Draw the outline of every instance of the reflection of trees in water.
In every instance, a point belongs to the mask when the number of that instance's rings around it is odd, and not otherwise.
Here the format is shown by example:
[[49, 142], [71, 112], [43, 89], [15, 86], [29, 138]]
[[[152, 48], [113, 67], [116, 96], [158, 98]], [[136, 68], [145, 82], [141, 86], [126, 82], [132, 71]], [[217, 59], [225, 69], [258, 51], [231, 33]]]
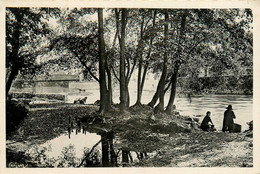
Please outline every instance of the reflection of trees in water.
[[[26, 154], [37, 167], [57, 167], [61, 168], [66, 167], [116, 167], [121, 166], [125, 167], [137, 160], [141, 161], [148, 156], [146, 152], [134, 152], [128, 150], [130, 149], [119, 147], [115, 147], [116, 141], [113, 132], [102, 131], [97, 133], [102, 137], [94, 146], [90, 147], [85, 147], [83, 150], [83, 157], [76, 157], [76, 150], [74, 145], [70, 145], [63, 148], [59, 156], [50, 158], [49, 154], [51, 151], [51, 145], [47, 146], [42, 146], [36, 145], [29, 150], [28, 150]], [[86, 126], [81, 126], [75, 131], [86, 134], [87, 130], [86, 131]], [[73, 129], [69, 125], [68, 129], [69, 133], [69, 138]], [[101, 152], [97, 147], [101, 142]], [[133, 158], [133, 155], [136, 155], [136, 158]]]
[[[127, 166], [131, 161], [131, 164], [135, 160], [132, 155], [131, 151], [127, 149], [119, 148], [120, 149], [115, 148], [114, 144], [115, 142], [114, 138], [114, 134], [112, 131], [108, 132], [103, 130], [96, 133], [101, 136], [101, 139], [91, 148], [87, 148], [87, 146], [84, 150], [84, 156], [81, 161], [77, 166], [78, 167], [110, 167]], [[87, 130], [88, 127], [84, 125], [80, 124], [77, 123], [75, 128], [76, 134], [80, 132], [84, 134], [86, 134]], [[142, 160], [148, 156], [146, 152], [135, 152], [136, 156], [137, 156], [137, 160]], [[69, 126], [68, 129], [69, 137], [70, 139], [70, 135], [73, 130], [73, 128]], [[101, 142], [101, 154], [96, 148]]]
[[[101, 139], [92, 147], [85, 147], [84, 150], [84, 156], [76, 166], [77, 167], [109, 167], [126, 166], [130, 163], [134, 162], [133, 153], [126, 148], [118, 148], [120, 149], [115, 148], [114, 143], [115, 143], [114, 139], [115, 137], [113, 132], [111, 131], [109, 132], [105, 130], [100, 130], [96, 133], [101, 136]], [[94, 121], [92, 120], [95, 118], [86, 120], [85, 119], [86, 123], [81, 123], [81, 121], [78, 117], [72, 118], [69, 115], [68, 122], [68, 135], [70, 139], [70, 137], [72, 132], [75, 131], [75, 135], [82, 132], [83, 134], [87, 134], [87, 129], [96, 129], [90, 125], [92, 125]], [[142, 160], [148, 156], [146, 152], [135, 152], [137, 160]], [[100, 152], [97, 148], [97, 147], [101, 142], [101, 154]], [[85, 124], [88, 123], [88, 125]]]
[[[113, 140], [114, 136], [112, 132], [106, 132], [104, 131], [98, 134], [102, 135], [101, 136], [101, 140], [99, 140], [89, 151], [89, 148], [85, 148], [88, 150], [84, 151], [84, 156], [81, 162], [77, 167], [82, 167], [80, 166], [89, 167], [96, 167], [100, 166], [107, 167], [113, 167], [118, 165], [117, 161], [118, 153], [115, 153], [113, 142]], [[96, 148], [101, 142], [102, 152], [102, 157], [100, 157], [100, 153], [99, 152]], [[101, 164], [100, 162], [101, 160]]]
[[[130, 162], [133, 163], [134, 161], [134, 159], [131, 152], [128, 148], [120, 148], [118, 149], [114, 147], [114, 137], [115, 139], [113, 132], [103, 132], [101, 133], [102, 151], [102, 166], [105, 167], [115, 167], [123, 165], [121, 166], [125, 167], [128, 166]], [[147, 153], [145, 152], [135, 152], [138, 160], [140, 161], [147, 157], [148, 157]]]
[[101, 134], [102, 150], [102, 166], [106, 167], [111, 166], [111, 167], [116, 165], [117, 163], [117, 158], [116, 158], [113, 144], [113, 140], [114, 136], [112, 132], [102, 132]]

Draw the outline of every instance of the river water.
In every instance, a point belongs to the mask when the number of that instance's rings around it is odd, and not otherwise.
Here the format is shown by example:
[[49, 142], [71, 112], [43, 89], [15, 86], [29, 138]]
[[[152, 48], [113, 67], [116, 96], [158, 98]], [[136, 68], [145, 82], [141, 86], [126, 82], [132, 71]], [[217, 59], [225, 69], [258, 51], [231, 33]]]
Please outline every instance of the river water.
[[[242, 131], [248, 129], [248, 125], [246, 123], [253, 120], [253, 97], [246, 95], [206, 95], [204, 96], [191, 96], [191, 101], [186, 97], [179, 97], [177, 96], [174, 102], [178, 111], [179, 111], [181, 115], [188, 115], [190, 116], [203, 115], [199, 118], [201, 122], [204, 116], [205, 116], [207, 111], [211, 111], [211, 118], [217, 130], [221, 130], [223, 122], [224, 112], [229, 104], [232, 105], [236, 118], [234, 121], [236, 123], [242, 125]], [[152, 99], [153, 93], [148, 91], [144, 91], [142, 103], [146, 104]], [[165, 98], [165, 105], [168, 103], [169, 93], [166, 93]]]
[[198, 115], [202, 115], [204, 116], [200, 118], [202, 122], [202, 120], [207, 111], [210, 111], [212, 120], [217, 130], [221, 130], [223, 121], [224, 112], [229, 104], [231, 104], [233, 108], [233, 110], [237, 118], [233, 121], [238, 124], [242, 125], [242, 131], [248, 129], [248, 125], [246, 123], [252, 120], [253, 120], [253, 100], [251, 96], [237, 95], [210, 95], [208, 96], [204, 96], [192, 97], [191, 102], [191, 103], [186, 99], [188, 98], [176, 98], [175, 104], [182, 115], [191, 115], [189, 116]]

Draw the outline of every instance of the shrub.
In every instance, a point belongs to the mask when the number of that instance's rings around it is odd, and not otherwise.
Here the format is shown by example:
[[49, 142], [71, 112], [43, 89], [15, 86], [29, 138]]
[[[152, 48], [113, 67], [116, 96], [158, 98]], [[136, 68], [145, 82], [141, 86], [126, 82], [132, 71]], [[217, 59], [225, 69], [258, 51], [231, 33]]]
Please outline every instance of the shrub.
[[27, 115], [28, 114], [28, 110], [26, 109], [25, 105], [16, 101], [8, 100], [6, 102], [6, 135], [7, 137], [11, 136], [12, 133], [17, 130], [19, 125], [24, 119]]

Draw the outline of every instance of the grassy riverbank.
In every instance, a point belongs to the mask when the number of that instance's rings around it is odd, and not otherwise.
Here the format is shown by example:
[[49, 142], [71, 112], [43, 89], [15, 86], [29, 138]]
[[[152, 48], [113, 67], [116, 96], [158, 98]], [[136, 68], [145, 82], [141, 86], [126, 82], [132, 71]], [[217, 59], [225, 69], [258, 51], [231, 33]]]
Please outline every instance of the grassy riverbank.
[[141, 160], [130, 162], [128, 166], [150, 167], [154, 166], [156, 167], [167, 166], [180, 167], [184, 166], [189, 167], [242, 167], [252, 167], [253, 163], [253, 143], [252, 132], [240, 133], [204, 132], [198, 129], [197, 118], [186, 117], [176, 114], [167, 115], [165, 114], [153, 114], [152, 109], [147, 106], [135, 107], [131, 108], [123, 115], [119, 114], [119, 109], [115, 107], [112, 111], [105, 116], [100, 116], [97, 112], [99, 106], [89, 105], [59, 104], [40, 104], [31, 106], [28, 116], [21, 125], [19, 130], [14, 133], [7, 142], [8, 153], [7, 166], [11, 163], [26, 163], [27, 167], [34, 166], [34, 163], [25, 157], [26, 161], [16, 161], [19, 160], [13, 157], [22, 154], [31, 146], [43, 143], [60, 135], [68, 130], [69, 123], [69, 119], [73, 120], [77, 119], [81, 121], [84, 126], [91, 128], [93, 127], [108, 131], [113, 131], [116, 137], [121, 138], [121, 143], [114, 145], [119, 149], [125, 149], [130, 151], [145, 152], [152, 154]]

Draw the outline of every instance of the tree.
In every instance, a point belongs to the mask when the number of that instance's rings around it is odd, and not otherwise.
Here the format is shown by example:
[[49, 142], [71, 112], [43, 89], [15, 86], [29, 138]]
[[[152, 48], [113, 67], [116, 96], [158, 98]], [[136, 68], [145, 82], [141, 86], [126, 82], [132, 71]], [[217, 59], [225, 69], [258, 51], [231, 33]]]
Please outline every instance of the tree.
[[[165, 29], [165, 27], [169, 28], [166, 25], [165, 20], [160, 19], [162, 17], [160, 17], [157, 25], [157, 27], [155, 27], [156, 33], [157, 36], [153, 38], [152, 39], [150, 43], [152, 43], [153, 40], [155, 40], [154, 45], [155, 46], [152, 51], [150, 46], [149, 50], [149, 54], [148, 54], [150, 62], [152, 62], [151, 69], [152, 67], [153, 73], [159, 74], [157, 73], [162, 72], [164, 64], [164, 60], [163, 63], [160, 58], [157, 58], [162, 56], [165, 58], [167, 57], [167, 62], [168, 60], [168, 55], [166, 56], [166, 52], [168, 53], [171, 48], [169, 48], [169, 43], [171, 42], [166, 42], [165, 44], [165, 34], [168, 35], [169, 35], [168, 30], [166, 34]], [[165, 78], [163, 88], [162, 85], [162, 79], [161, 77], [157, 86], [156, 91], [153, 96], [151, 100], [147, 105], [153, 108], [159, 98], [159, 94], [161, 91], [161, 96], [164, 95], [169, 88], [170, 84], [169, 75], [166, 73], [167, 74], [163, 75], [163, 78]], [[164, 32], [160, 31], [161, 29], [162, 31], [162, 27], [159, 27], [163, 24], [164, 26]], [[168, 86], [166, 88], [165, 86], [168, 82]], [[155, 24], [153, 25], [154, 26], [156, 25]], [[168, 61], [167, 64], [169, 63]], [[162, 78], [162, 73], [161, 76]], [[163, 48], [162, 46], [163, 44]], [[162, 93], [163, 91], [163, 95]]]
[[[171, 78], [170, 82], [172, 86], [170, 99], [166, 110], [170, 112], [170, 108], [172, 105], [175, 97], [177, 81], [179, 74], [179, 70], [182, 74], [184, 73], [187, 77], [196, 76], [198, 73], [200, 68], [204, 66], [210, 67], [210, 70], [221, 75], [232, 72], [237, 72], [235, 71], [243, 72], [241, 66], [243, 66], [242, 60], [249, 60], [252, 58], [251, 50], [252, 36], [250, 33], [250, 23], [253, 21], [249, 17], [244, 14], [251, 14], [246, 12], [248, 10], [236, 9], [227, 9], [223, 10], [213, 9], [192, 9], [182, 13], [186, 10], [171, 10], [171, 25], [168, 49], [168, 53], [170, 57], [171, 62], [168, 62], [171, 68], [165, 79]], [[157, 90], [152, 100], [148, 105], [153, 107], [159, 96], [159, 89], [162, 89], [158, 82]], [[160, 61], [155, 61], [153, 64], [153, 68], [154, 72], [158, 71], [161, 65]], [[161, 44], [160, 39], [156, 38], [154, 45]], [[240, 54], [243, 48], [245, 52], [245, 54]], [[156, 51], [155, 54], [160, 55], [160, 51]], [[186, 18], [180, 17], [186, 13]], [[246, 55], [251, 58], [245, 59]], [[172, 14], [176, 16], [175, 18]]]
[[120, 106], [121, 112], [124, 112], [127, 106], [127, 96], [126, 91], [127, 93], [126, 85], [127, 85], [126, 81], [125, 72], [125, 39], [126, 21], [127, 11], [126, 9], [122, 9], [121, 30], [121, 36], [119, 41], [120, 43]]
[[106, 65], [105, 48], [104, 36], [103, 21], [103, 9], [98, 9], [98, 18], [99, 36], [99, 69], [100, 87], [100, 111], [101, 113], [105, 112], [109, 110], [111, 104], [110, 103], [109, 95], [107, 87], [106, 78], [106, 69], [107, 65]]
[[[139, 62], [138, 65], [138, 71], [137, 90], [137, 99], [135, 105], [141, 105], [141, 103], [142, 93], [146, 76], [148, 69], [150, 56], [151, 54], [151, 49], [155, 31], [155, 25], [156, 13], [157, 13], [156, 9], [152, 10], [148, 10], [148, 12], [141, 13], [142, 17], [142, 19], [140, 27], [140, 40], [138, 43], [137, 52], [136, 56], [137, 56]], [[149, 42], [147, 46], [148, 47], [148, 51], [144, 60], [143, 55], [146, 39]], [[150, 28], [149, 29], [148, 23], [152, 17], [152, 23]], [[145, 24], [145, 16], [147, 16], [149, 17]], [[151, 14], [149, 13], [153, 12], [153, 16], [151, 17], [150, 16]], [[142, 72], [142, 68], [144, 67], [143, 74]], [[140, 44], [142, 46], [139, 46], [139, 42]]]
[[[127, 11], [128, 15], [127, 20], [127, 28], [125, 36], [126, 36], [125, 41], [126, 45], [125, 50], [125, 69], [126, 97], [126, 106], [128, 107], [130, 102], [130, 98], [129, 94], [128, 85], [129, 83], [136, 66], [138, 62], [142, 57], [144, 52], [144, 48], [146, 44], [146, 40], [148, 40], [149, 36], [145, 36], [141, 38], [140, 36], [144, 34], [147, 29], [149, 25], [148, 23], [151, 21], [150, 12], [149, 10], [143, 9], [128, 9]], [[116, 57], [120, 57], [120, 52], [115, 46], [114, 48], [116, 39], [114, 39], [112, 48], [109, 50], [113, 50], [113, 52], [112, 61], [113, 62], [111, 68], [114, 75], [116, 79], [120, 82], [120, 80], [117, 69], [119, 69], [119, 64], [120, 64], [116, 58]], [[119, 38], [121, 37], [119, 31], [121, 28], [121, 19], [120, 12], [122, 12], [117, 10], [119, 9], [115, 9], [116, 28], [115, 37], [115, 38]], [[143, 67], [143, 63], [142, 62], [139, 66]], [[145, 17], [148, 19], [143, 20], [141, 19]], [[113, 26], [113, 23], [110, 23], [109, 26]], [[144, 14], [148, 14], [149, 12], [149, 17], [148, 17]], [[112, 31], [109, 32], [113, 32], [113, 28]], [[146, 74], [146, 70], [144, 74]], [[144, 80], [143, 83], [141, 84], [144, 84]], [[113, 20], [113, 18], [110, 19]], [[139, 26], [144, 26], [142, 27]], [[120, 48], [120, 43], [119, 46]]]
[[179, 41], [178, 46], [179, 44], [176, 54], [176, 58], [174, 67], [172, 76], [171, 77], [171, 89], [170, 96], [167, 107], [166, 106], [166, 111], [167, 113], [171, 113], [173, 109], [173, 104], [175, 97], [176, 91], [177, 79], [180, 63], [181, 65], [181, 61], [179, 57], [180, 57], [182, 49], [180, 45], [182, 44], [179, 42], [185, 40], [183, 39], [185, 31], [186, 17], [187, 13], [186, 10], [184, 10], [181, 19], [181, 23], [180, 34]]
[[[120, 35], [118, 35], [118, 37], [120, 48], [120, 68], [119, 72], [120, 90], [120, 111], [123, 112], [126, 110], [127, 106], [127, 84], [125, 72], [126, 72], [125, 53], [125, 39], [126, 25], [127, 9], [121, 9], [121, 26]], [[119, 13], [117, 9], [115, 9], [116, 16], [117, 30], [119, 30]]]
[[98, 29], [98, 25], [96, 21], [88, 21], [82, 20], [96, 13], [94, 9], [85, 9], [83, 8], [79, 9], [75, 8], [73, 9], [61, 9], [58, 17], [56, 20], [57, 25], [50, 37], [50, 46], [51, 50], [54, 54], [50, 60], [45, 63], [49, 65], [55, 64], [59, 64], [59, 68], [63, 68], [65, 71], [69, 71], [69, 69], [81, 69], [84, 74], [85, 78], [89, 80], [93, 79], [99, 82], [97, 65], [98, 63], [98, 56], [99, 52], [98, 47], [98, 36], [99, 38]]
[[[105, 47], [104, 34], [103, 13], [103, 9], [97, 9], [98, 17], [98, 25], [94, 22], [83, 22], [79, 20], [75, 20], [75, 17], [83, 17], [87, 15], [91, 15], [95, 13], [95, 10], [74, 9], [68, 11], [68, 13], [65, 12], [61, 19], [59, 20], [62, 27], [63, 33], [59, 35], [58, 33], [52, 40], [52, 47], [57, 50], [57, 49], [63, 52], [66, 50], [73, 54], [69, 59], [64, 59], [64, 57], [60, 57], [56, 60], [61, 64], [61, 60], [67, 67], [72, 68], [70, 65], [73, 60], [79, 61], [80, 63], [90, 76], [99, 83], [100, 87], [100, 112], [103, 113], [109, 111], [112, 102], [111, 75], [110, 70], [108, 64]], [[98, 69], [99, 77], [96, 76], [96, 72]], [[99, 68], [97, 69], [97, 63], [99, 63]]]
[[14, 80], [18, 74], [34, 74], [37, 70], [37, 64], [35, 61], [38, 55], [44, 54], [48, 49], [44, 45], [46, 41], [45, 35], [50, 31], [44, 18], [48, 18], [48, 16], [45, 9], [21, 8], [7, 8], [6, 11], [6, 71], [6, 96], [8, 96], [9, 91]]
[[[226, 76], [235, 75], [236, 77], [244, 73], [244, 69], [250, 68], [250, 62], [246, 68], [242, 62], [249, 60], [252, 60], [252, 46], [251, 28], [250, 26], [252, 22], [251, 15], [247, 16], [246, 9], [203, 9], [199, 10], [190, 10], [187, 18], [186, 37], [185, 41], [186, 45], [182, 56], [183, 62], [183, 69], [187, 69], [187, 66], [191, 63], [196, 66], [188, 68], [194, 73], [192, 78], [194, 82], [198, 84], [196, 88], [200, 91], [207, 86], [214, 89], [220, 89], [225, 82], [221, 80], [222, 76]], [[216, 80], [207, 84], [196, 81], [199, 68], [204, 68], [210, 70], [210, 75], [216, 78]], [[193, 37], [193, 39], [187, 39], [187, 36], [191, 38]], [[230, 79], [227, 83], [231, 83]], [[195, 38], [194, 35], [198, 35]], [[241, 54], [243, 52], [246, 54]]]
[[164, 56], [162, 68], [162, 72], [158, 85], [158, 89], [159, 103], [155, 108], [155, 112], [162, 112], [164, 109], [164, 91], [165, 83], [167, 75], [167, 71], [168, 55], [168, 48], [167, 50], [168, 43], [167, 45], [169, 32], [168, 28], [169, 22], [169, 17], [168, 12], [166, 9], [164, 12], [165, 19], [164, 28]]

